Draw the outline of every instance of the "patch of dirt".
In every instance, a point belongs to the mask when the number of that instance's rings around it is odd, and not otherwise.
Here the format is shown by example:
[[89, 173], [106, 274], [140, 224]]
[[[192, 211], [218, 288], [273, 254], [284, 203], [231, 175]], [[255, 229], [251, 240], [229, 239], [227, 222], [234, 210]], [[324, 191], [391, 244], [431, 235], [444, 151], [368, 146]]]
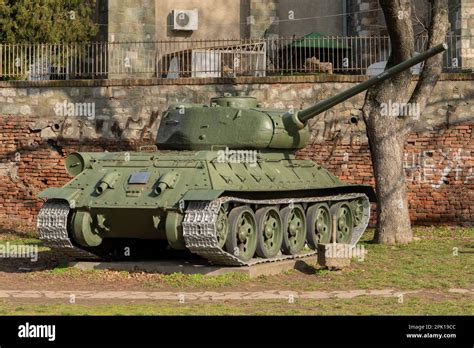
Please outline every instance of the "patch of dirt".
[[203, 277], [197, 281], [190, 280], [178, 277], [174, 280], [160, 273], [149, 273], [141, 271], [128, 272], [124, 271], [104, 270], [84, 271], [69, 267], [62, 269], [57, 267], [67, 264], [69, 260], [50, 251], [41, 251], [37, 262], [32, 262], [28, 259], [14, 259], [10, 258], [0, 259], [0, 290], [51, 290], [66, 291], [70, 290], [83, 291], [177, 291], [186, 289], [205, 290], [226, 289], [226, 291], [254, 291], [277, 290], [290, 290], [295, 287], [290, 284], [284, 285], [279, 282], [280, 277], [289, 277], [293, 280], [292, 284], [298, 284], [302, 280], [317, 276], [315, 265], [302, 261], [298, 262], [297, 269], [289, 274], [285, 274], [254, 279], [229, 275], [229, 279], [212, 280], [216, 277]]

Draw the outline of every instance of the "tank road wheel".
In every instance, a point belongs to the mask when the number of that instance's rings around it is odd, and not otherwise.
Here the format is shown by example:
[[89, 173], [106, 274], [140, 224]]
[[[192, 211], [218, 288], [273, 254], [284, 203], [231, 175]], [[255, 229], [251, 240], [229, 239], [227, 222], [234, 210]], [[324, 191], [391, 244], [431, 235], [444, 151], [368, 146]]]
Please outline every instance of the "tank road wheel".
[[89, 212], [84, 212], [80, 211], [75, 213], [72, 223], [72, 235], [75, 241], [82, 246], [87, 247], [92, 247], [99, 246], [102, 242], [102, 237], [97, 233], [93, 229], [93, 223], [92, 218]]
[[283, 227], [283, 234], [282, 253], [289, 255], [294, 255], [300, 252], [303, 248], [305, 244], [306, 234], [306, 221], [305, 214], [303, 208], [299, 205], [292, 206], [288, 206], [284, 208], [280, 211], [282, 217]]
[[216, 235], [218, 242], [220, 248], [224, 248], [226, 241], [228, 233], [228, 220], [226, 211], [222, 208], [221, 207], [216, 221]]
[[243, 261], [247, 261], [251, 259], [256, 251], [257, 243], [257, 232], [255, 215], [250, 207], [246, 206], [242, 206], [232, 209], [228, 217], [229, 225], [229, 231], [226, 243], [226, 250]]
[[346, 244], [350, 243], [352, 237], [353, 223], [353, 217], [352, 212], [350, 206], [347, 202], [341, 202], [332, 206], [330, 210], [331, 216], [336, 215], [336, 239], [337, 243], [342, 243]]
[[283, 238], [282, 223], [281, 217], [279, 211], [274, 207], [264, 207], [257, 210], [256, 215], [257, 229], [258, 233], [257, 240], [257, 247], [256, 251], [257, 255], [263, 258], [271, 258], [277, 255], [281, 248]]
[[324, 203], [319, 203], [313, 205], [308, 208], [307, 213], [307, 241], [310, 247], [314, 250], [316, 250], [319, 243], [325, 244], [330, 243], [331, 237], [331, 219], [330, 210], [328, 204]]
[[361, 197], [353, 202], [352, 203], [352, 209], [354, 221], [354, 227], [360, 225], [364, 218], [364, 204], [363, 206], [364, 201]]

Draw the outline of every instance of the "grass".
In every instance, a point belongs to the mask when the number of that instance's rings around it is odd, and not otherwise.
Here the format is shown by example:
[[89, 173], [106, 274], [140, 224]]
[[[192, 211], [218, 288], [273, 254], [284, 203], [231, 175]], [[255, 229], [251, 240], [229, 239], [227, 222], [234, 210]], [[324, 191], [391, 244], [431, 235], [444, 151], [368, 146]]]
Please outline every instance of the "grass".
[[7, 248], [7, 246], [22, 246], [37, 247], [38, 252], [39, 254], [37, 255], [42, 255], [39, 253], [49, 251], [50, 249], [42, 245], [41, 241], [36, 238], [32, 237], [25, 237], [19, 238], [15, 236], [5, 237], [7, 236], [1, 236], [1, 233], [0, 235], [0, 246]]
[[[134, 279], [145, 289], [158, 289], [164, 287], [198, 289], [227, 288], [253, 286], [270, 289], [296, 289], [301, 291], [357, 289], [377, 289], [388, 288], [404, 290], [415, 289], [441, 289], [474, 287], [474, 273], [472, 267], [474, 260], [474, 228], [456, 228], [435, 227], [431, 228], [414, 228], [415, 241], [407, 245], [390, 246], [371, 243], [374, 231], [368, 229], [360, 243], [368, 251], [363, 261], [354, 260], [350, 268], [336, 272], [316, 267], [310, 267], [304, 274], [296, 270], [289, 271], [277, 276], [265, 276], [250, 280], [247, 276], [237, 273], [232, 273], [216, 276], [175, 274], [167, 275], [136, 272], [98, 270], [83, 270], [62, 266], [49, 270], [31, 273], [27, 276], [37, 279], [44, 278], [52, 280], [59, 279], [85, 279], [117, 281]], [[20, 241], [38, 243], [38, 241], [29, 239]]]
[[[36, 245], [41, 246], [41, 241], [35, 238], [31, 237], [32, 238], [15, 238], [7, 239], [9, 238], [1, 239], [0, 240], [0, 244], [4, 245], [8, 243], [8, 244], [13, 245]], [[44, 250], [47, 250], [46, 246], [45, 248], [44, 246]]]
[[[391, 246], [372, 244], [373, 231], [368, 231], [361, 243], [368, 252], [363, 262], [354, 260], [350, 268], [339, 272], [331, 272], [324, 269], [314, 269], [309, 273], [317, 277], [298, 277], [295, 284], [294, 274], [298, 271], [293, 271], [278, 277], [282, 285], [292, 285], [298, 289], [311, 290], [352, 289], [378, 289], [383, 288], [406, 289], [416, 289], [420, 288], [431, 289], [464, 288], [474, 286], [474, 273], [472, 267], [474, 260], [474, 229], [456, 229], [456, 230], [438, 228], [429, 230], [426, 236], [422, 234], [423, 229], [415, 229], [416, 240], [408, 245]], [[275, 281], [269, 278], [261, 278], [262, 282], [266, 283]]]
[[[414, 229], [414, 241], [408, 245], [388, 246], [371, 243], [374, 230], [367, 230], [360, 244], [367, 250], [364, 261], [354, 260], [350, 268], [335, 272], [309, 265], [303, 271], [293, 270], [274, 276], [264, 276], [253, 280], [237, 272], [216, 276], [174, 274], [168, 275], [139, 272], [96, 270], [83, 270], [62, 266], [47, 270], [18, 274], [26, 283], [70, 284], [76, 284], [86, 287], [95, 284], [95, 288], [130, 289], [138, 291], [157, 291], [161, 290], [176, 291], [246, 291], [289, 290], [297, 292], [319, 290], [328, 291], [366, 289], [422, 290], [421, 292], [405, 295], [404, 303], [399, 303], [396, 297], [387, 298], [363, 296], [350, 299], [298, 300], [292, 304], [278, 300], [201, 302], [189, 302], [184, 304], [168, 301], [158, 301], [103, 304], [96, 302], [65, 304], [52, 303], [45, 305], [30, 303], [19, 304], [15, 301], [0, 300], [0, 314], [27, 315], [57, 314], [72, 315], [234, 315], [326, 315], [367, 314], [410, 315], [414, 314], [433, 315], [474, 315], [474, 303], [472, 294], [460, 294], [447, 292], [451, 288], [474, 289], [474, 273], [472, 269], [474, 258], [474, 228], [423, 227]], [[11, 244], [39, 244], [38, 240], [27, 237], [7, 239]], [[42, 253], [47, 254], [40, 247], [40, 260]]]
[[[201, 274], [186, 275], [179, 273], [175, 273], [168, 275], [163, 275], [163, 280], [166, 285], [178, 288], [206, 288], [210, 287], [214, 288], [218, 288], [230, 286], [236, 283], [242, 283], [247, 282], [250, 280], [248, 276], [240, 273], [230, 273], [214, 276], [208, 276]], [[151, 288], [155, 287], [155, 282], [145, 282], [144, 285]]]
[[439, 298], [427, 296], [417, 296], [414, 294], [405, 296], [403, 303], [399, 303], [397, 297], [373, 297], [363, 296], [352, 299], [300, 300], [296, 299], [293, 304], [286, 301], [269, 300], [253, 301], [230, 301], [199, 303], [191, 302], [182, 304], [171, 301], [164, 301], [148, 303], [111, 304], [101, 305], [87, 304], [18, 304], [4, 300], [0, 300], [0, 315], [474, 315], [474, 304], [472, 297], [460, 295], [452, 295], [448, 298]]

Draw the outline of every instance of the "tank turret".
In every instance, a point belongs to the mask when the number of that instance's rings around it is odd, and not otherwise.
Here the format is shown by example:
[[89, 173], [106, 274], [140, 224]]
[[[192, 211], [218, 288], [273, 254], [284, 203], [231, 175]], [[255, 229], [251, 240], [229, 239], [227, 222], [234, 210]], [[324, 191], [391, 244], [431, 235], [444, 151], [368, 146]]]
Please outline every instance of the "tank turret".
[[330, 98], [319, 102], [303, 110], [276, 110], [261, 108], [255, 98], [242, 96], [234, 97], [228, 95], [212, 98], [210, 105], [188, 104], [170, 106], [163, 116], [157, 138], [157, 146], [162, 149], [191, 150], [210, 150], [222, 147], [237, 149], [287, 149], [296, 150], [306, 146], [310, 137], [310, 132], [307, 126], [308, 121], [334, 106], [401, 72], [410, 68], [443, 51], [448, 47], [444, 44], [440, 44], [416, 56], [388, 69], [382, 73]]

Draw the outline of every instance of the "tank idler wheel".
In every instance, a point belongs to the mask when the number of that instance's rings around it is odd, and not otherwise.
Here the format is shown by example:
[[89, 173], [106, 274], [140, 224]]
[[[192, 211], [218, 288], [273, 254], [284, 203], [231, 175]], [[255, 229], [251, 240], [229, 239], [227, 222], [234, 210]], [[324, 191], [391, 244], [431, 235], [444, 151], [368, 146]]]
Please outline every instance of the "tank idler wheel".
[[94, 247], [99, 246], [102, 242], [102, 237], [97, 233], [93, 229], [93, 223], [92, 218], [89, 212], [84, 211], [80, 211], [75, 213], [72, 223], [72, 234], [73, 238], [76, 242], [82, 246], [87, 247]]
[[256, 252], [259, 257], [266, 258], [271, 258], [277, 255], [281, 248], [283, 239], [282, 220], [278, 209], [274, 207], [264, 207], [257, 210], [256, 214], [257, 229], [258, 233], [257, 240], [257, 247]]
[[330, 211], [329, 207], [327, 203], [318, 203], [309, 207], [307, 211], [307, 234], [306, 236], [308, 244], [313, 250], [316, 250], [318, 244], [325, 244], [330, 243], [331, 239], [331, 232], [332, 228]]
[[231, 210], [228, 217], [229, 227], [229, 231], [225, 245], [226, 245], [226, 250], [243, 261], [248, 261], [253, 257], [257, 247], [257, 226], [254, 213], [249, 206], [244, 205], [244, 206], [237, 207]]
[[353, 225], [353, 216], [350, 204], [346, 202], [341, 202], [333, 205], [330, 209], [331, 217], [336, 214], [336, 239], [337, 243], [341, 243], [346, 244], [350, 243], [352, 237]]
[[228, 234], [228, 227], [229, 227], [227, 215], [226, 211], [221, 207], [216, 221], [216, 235], [218, 242], [220, 248], [224, 248]]
[[282, 253], [289, 255], [294, 255], [299, 253], [304, 248], [306, 237], [306, 217], [303, 208], [299, 205], [290, 205], [280, 210], [280, 213], [282, 217], [283, 227], [283, 234]]

